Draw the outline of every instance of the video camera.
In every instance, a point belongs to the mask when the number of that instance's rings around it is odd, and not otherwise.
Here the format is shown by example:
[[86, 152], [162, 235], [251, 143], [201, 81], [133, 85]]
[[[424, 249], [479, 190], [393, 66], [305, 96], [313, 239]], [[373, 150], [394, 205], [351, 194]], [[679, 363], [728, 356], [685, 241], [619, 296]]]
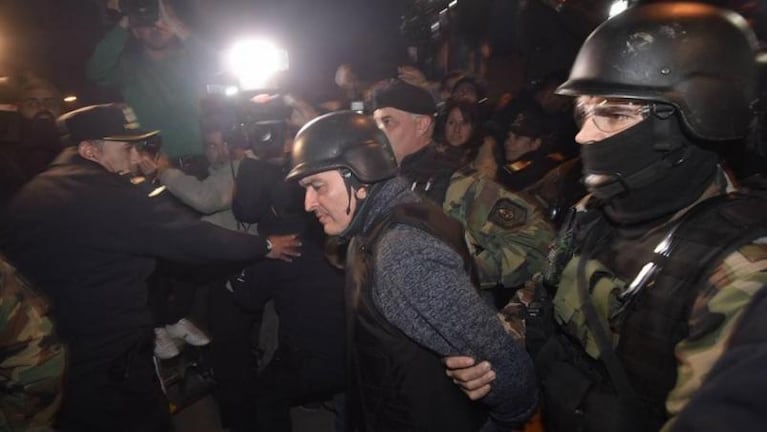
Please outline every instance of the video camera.
[[135, 142], [134, 146], [139, 153], [144, 153], [153, 158], [158, 155], [162, 146], [162, 140], [160, 134], [152, 136], [143, 140]]
[[150, 26], [154, 25], [159, 19], [159, 15], [160, 9], [159, 0], [119, 0], [119, 10], [129, 17], [130, 24], [135, 27]]
[[[219, 129], [224, 135], [225, 141], [232, 147], [250, 150], [260, 158], [267, 159], [282, 156], [284, 143], [288, 130], [287, 121], [293, 109], [285, 102], [285, 97], [278, 94], [264, 94], [253, 95], [246, 92], [242, 92], [235, 95], [223, 97], [217, 95], [218, 105], [202, 116], [208, 118], [207, 129], [212, 130]], [[205, 119], [202, 128], [206, 128]]]
[[287, 133], [287, 123], [292, 111], [290, 97], [281, 94], [276, 78], [277, 73], [288, 69], [288, 60], [286, 52], [263, 40], [245, 40], [235, 45], [228, 53], [229, 75], [221, 79], [222, 83], [207, 85], [207, 92], [215, 102], [211, 112], [218, 114], [221, 124], [217, 126], [223, 132], [228, 143], [234, 146], [252, 150], [258, 156], [265, 159], [283, 156], [283, 146]]

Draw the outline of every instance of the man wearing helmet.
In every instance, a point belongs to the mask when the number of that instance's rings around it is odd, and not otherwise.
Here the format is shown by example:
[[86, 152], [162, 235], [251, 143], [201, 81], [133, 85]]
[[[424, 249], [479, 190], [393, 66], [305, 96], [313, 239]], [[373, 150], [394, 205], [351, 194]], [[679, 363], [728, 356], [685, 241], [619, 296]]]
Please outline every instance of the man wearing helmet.
[[[581, 146], [584, 180], [590, 194], [577, 205], [552, 252], [543, 283], [553, 298], [553, 313], [557, 329], [535, 356], [544, 391], [544, 419], [548, 430], [622, 431], [675, 430], [720, 430], [764, 428], [764, 409], [751, 399], [765, 387], [761, 372], [767, 355], [767, 329], [765, 325], [767, 270], [767, 205], [764, 198], [738, 190], [711, 149], [738, 144], [747, 134], [756, 95], [755, 39], [742, 17], [701, 3], [662, 3], [631, 9], [599, 26], [584, 43], [567, 80], [557, 92], [576, 97], [581, 129], [575, 139]], [[489, 388], [489, 379], [478, 367], [466, 368], [471, 358], [449, 358], [450, 373], [475, 400]], [[528, 338], [533, 314], [526, 315]]]
[[[350, 239], [347, 256], [347, 303], [350, 369], [349, 407], [360, 430], [375, 431], [423, 430], [456, 431], [478, 431], [486, 424], [488, 415], [498, 430], [509, 430], [525, 421], [537, 401], [531, 362], [521, 346], [507, 335], [495, 313], [480, 298], [470, 276], [471, 263], [460, 224], [442, 212], [438, 206], [422, 200], [397, 173], [397, 163], [386, 137], [369, 117], [351, 112], [339, 112], [323, 116], [306, 125], [296, 136], [288, 180], [296, 180], [306, 188], [305, 205], [307, 211], [314, 212], [328, 234]], [[493, 364], [497, 375], [495, 388], [481, 404], [474, 403], [464, 396], [444, 373], [440, 357], [467, 351]]]

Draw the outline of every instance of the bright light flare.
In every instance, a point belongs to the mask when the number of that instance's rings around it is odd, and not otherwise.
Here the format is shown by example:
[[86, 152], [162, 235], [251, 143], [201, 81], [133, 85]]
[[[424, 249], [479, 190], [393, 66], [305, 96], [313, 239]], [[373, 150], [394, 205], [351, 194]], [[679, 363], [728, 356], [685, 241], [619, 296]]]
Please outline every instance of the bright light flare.
[[63, 101], [67, 103], [71, 103], [76, 102], [78, 98], [77, 97], [73, 95], [70, 95], [63, 98]]
[[226, 61], [230, 70], [239, 81], [240, 89], [245, 90], [262, 89], [266, 87], [269, 81], [278, 72], [287, 70], [289, 65], [287, 52], [278, 48], [267, 40], [244, 40], [235, 44], [228, 53]]
[[612, 3], [612, 4], [609, 11], [609, 17], [612, 17], [617, 15], [625, 11], [628, 7], [628, 0], [617, 0]]

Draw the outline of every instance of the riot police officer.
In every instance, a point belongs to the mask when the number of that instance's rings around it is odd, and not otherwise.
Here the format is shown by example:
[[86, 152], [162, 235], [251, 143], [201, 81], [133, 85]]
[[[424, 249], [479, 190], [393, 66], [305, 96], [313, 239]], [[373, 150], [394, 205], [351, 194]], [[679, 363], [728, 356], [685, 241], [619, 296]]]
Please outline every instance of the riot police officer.
[[[584, 180], [590, 194], [581, 201], [560, 235], [545, 277], [553, 302], [556, 330], [536, 355], [544, 390], [544, 418], [549, 430], [726, 430], [763, 424], [765, 412], [750, 400], [763, 386], [763, 380], [751, 380], [755, 364], [763, 364], [767, 335], [764, 328], [751, 324], [765, 308], [765, 219], [767, 207], [763, 198], [738, 191], [711, 148], [736, 145], [747, 135], [756, 93], [755, 38], [744, 19], [731, 12], [695, 3], [664, 3], [634, 8], [600, 25], [584, 43], [567, 80], [557, 92], [576, 97], [581, 129], [575, 139], [581, 146]], [[450, 371], [475, 398], [481, 397], [489, 384], [478, 367]], [[519, 303], [529, 340], [533, 324], [529, 298]], [[470, 358], [448, 360], [450, 368], [471, 364]], [[540, 300], [544, 291], [532, 293]]]

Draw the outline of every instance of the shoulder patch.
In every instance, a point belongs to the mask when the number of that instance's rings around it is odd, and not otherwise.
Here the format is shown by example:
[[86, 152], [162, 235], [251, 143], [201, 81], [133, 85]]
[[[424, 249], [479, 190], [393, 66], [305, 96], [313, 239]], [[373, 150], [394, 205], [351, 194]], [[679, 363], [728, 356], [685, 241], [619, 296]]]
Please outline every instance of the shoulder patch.
[[738, 251], [751, 263], [767, 259], [767, 244], [750, 243], [741, 247]]
[[527, 209], [507, 198], [504, 198], [497, 201], [488, 216], [488, 221], [505, 229], [511, 229], [525, 224], [527, 219]]

